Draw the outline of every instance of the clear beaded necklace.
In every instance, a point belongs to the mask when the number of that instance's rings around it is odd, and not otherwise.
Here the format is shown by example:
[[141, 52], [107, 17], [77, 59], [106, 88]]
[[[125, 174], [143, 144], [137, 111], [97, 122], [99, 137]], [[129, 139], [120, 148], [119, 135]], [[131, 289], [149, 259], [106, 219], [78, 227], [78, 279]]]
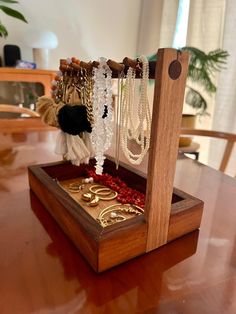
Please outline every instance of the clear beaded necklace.
[[[112, 105], [112, 79], [111, 81], [112, 72], [106, 62], [106, 58], [100, 58], [98, 68], [94, 68], [93, 73], [94, 86], [93, 87], [93, 111], [94, 123], [91, 135], [91, 139], [95, 154], [96, 164], [95, 168], [96, 170], [96, 174], [102, 174], [103, 170], [103, 166], [105, 158], [104, 154], [106, 150], [110, 147], [113, 133], [112, 114], [113, 110]], [[106, 107], [106, 115], [103, 114]]]

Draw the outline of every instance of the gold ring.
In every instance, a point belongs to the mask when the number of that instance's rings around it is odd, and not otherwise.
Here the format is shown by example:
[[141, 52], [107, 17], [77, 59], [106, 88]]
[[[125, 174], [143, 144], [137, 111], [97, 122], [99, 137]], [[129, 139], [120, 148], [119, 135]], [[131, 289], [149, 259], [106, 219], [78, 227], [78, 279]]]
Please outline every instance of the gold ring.
[[89, 203], [90, 206], [93, 207], [98, 205], [100, 198], [98, 196], [94, 195], [93, 195]]
[[82, 199], [87, 202], [90, 202], [93, 196], [93, 194], [89, 193], [83, 193], [82, 195]]
[[79, 183], [71, 183], [70, 185], [69, 183], [68, 189], [70, 190], [74, 190], [75, 191], [80, 190], [84, 188], [84, 185]]
[[118, 195], [118, 193], [114, 191], [111, 192], [115, 194], [114, 195], [110, 197], [106, 197], [108, 198], [102, 196], [101, 198], [99, 195], [100, 200], [106, 200], [106, 201], [115, 199]]

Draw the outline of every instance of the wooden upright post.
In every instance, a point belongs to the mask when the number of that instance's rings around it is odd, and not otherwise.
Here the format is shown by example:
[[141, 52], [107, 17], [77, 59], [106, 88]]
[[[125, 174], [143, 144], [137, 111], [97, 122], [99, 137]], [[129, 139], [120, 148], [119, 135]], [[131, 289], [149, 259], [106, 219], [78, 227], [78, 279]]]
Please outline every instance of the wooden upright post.
[[149, 156], [148, 171], [145, 212], [147, 216], [148, 228], [146, 250], [147, 252], [167, 243], [167, 239], [171, 207], [171, 203], [176, 162], [178, 151], [178, 147], [185, 87], [188, 67], [188, 53], [184, 52], [180, 52], [174, 49], [169, 48], [158, 50], [155, 80], [155, 86], [152, 118], [151, 139]]

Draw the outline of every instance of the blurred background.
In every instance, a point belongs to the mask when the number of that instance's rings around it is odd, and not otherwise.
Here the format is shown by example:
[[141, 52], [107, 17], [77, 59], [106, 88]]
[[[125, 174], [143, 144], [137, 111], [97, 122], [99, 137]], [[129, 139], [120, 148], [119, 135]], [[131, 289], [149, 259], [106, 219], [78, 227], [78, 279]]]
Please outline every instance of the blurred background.
[[[199, 88], [207, 104], [207, 108], [204, 113], [196, 116], [195, 128], [213, 130], [236, 133], [236, 92], [235, 88], [236, 70], [235, 50], [236, 42], [234, 38], [236, 15], [236, 2], [232, 0], [124, 0], [117, 1], [105, 0], [70, 0], [66, 1], [50, 0], [20, 0], [18, 4], [8, 5], [23, 14], [28, 23], [24, 23], [20, 20], [0, 12], [1, 23], [7, 28], [8, 36], [0, 38], [0, 46], [2, 65], [4, 70], [4, 45], [15, 45], [19, 47], [22, 60], [35, 63], [38, 69], [54, 72], [58, 70], [59, 59], [75, 56], [84, 61], [95, 60], [102, 56], [120, 61], [126, 56], [134, 58], [141, 54], [151, 56], [156, 53], [157, 49], [163, 47], [181, 48], [187, 46], [195, 47], [207, 54], [221, 48], [229, 54], [221, 70], [215, 72], [211, 79], [217, 88], [216, 92], [209, 92], [197, 82], [190, 82], [194, 88]], [[0, 71], [0, 103], [19, 104], [33, 109], [37, 97], [45, 93], [45, 84], [34, 78], [34, 82], [6, 81]], [[221, 143], [217, 140], [205, 138], [193, 139], [200, 145], [199, 152], [199, 161], [218, 169], [225, 143]], [[226, 172], [232, 176], [236, 175], [236, 149], [234, 148]], [[196, 115], [197, 110], [185, 102], [183, 113]], [[150, 83], [150, 103], [152, 104], [153, 85]]]

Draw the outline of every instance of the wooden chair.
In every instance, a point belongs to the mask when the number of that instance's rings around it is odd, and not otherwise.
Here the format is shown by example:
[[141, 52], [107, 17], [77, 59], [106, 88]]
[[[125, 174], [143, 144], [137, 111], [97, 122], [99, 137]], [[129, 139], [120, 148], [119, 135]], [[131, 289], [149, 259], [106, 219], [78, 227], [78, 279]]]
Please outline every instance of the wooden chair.
[[0, 119], [0, 132], [5, 133], [18, 133], [36, 131], [43, 131], [56, 130], [58, 129], [50, 126], [49, 126], [42, 122], [40, 115], [36, 112], [29, 109], [7, 104], [0, 104], [0, 112], [17, 113], [27, 115], [30, 117], [8, 118], [4, 118]]
[[39, 117], [39, 114], [36, 112], [24, 107], [15, 106], [15, 105], [4, 104], [0, 104], [0, 112], [14, 113], [25, 114], [29, 115], [31, 117]]
[[220, 171], [224, 172], [226, 168], [232, 152], [234, 144], [236, 141], [236, 134], [234, 134], [223, 132], [208, 130], [192, 129], [182, 128], [180, 134], [183, 135], [202, 136], [206, 137], [222, 139], [227, 141], [227, 143], [224, 152], [219, 169]]

